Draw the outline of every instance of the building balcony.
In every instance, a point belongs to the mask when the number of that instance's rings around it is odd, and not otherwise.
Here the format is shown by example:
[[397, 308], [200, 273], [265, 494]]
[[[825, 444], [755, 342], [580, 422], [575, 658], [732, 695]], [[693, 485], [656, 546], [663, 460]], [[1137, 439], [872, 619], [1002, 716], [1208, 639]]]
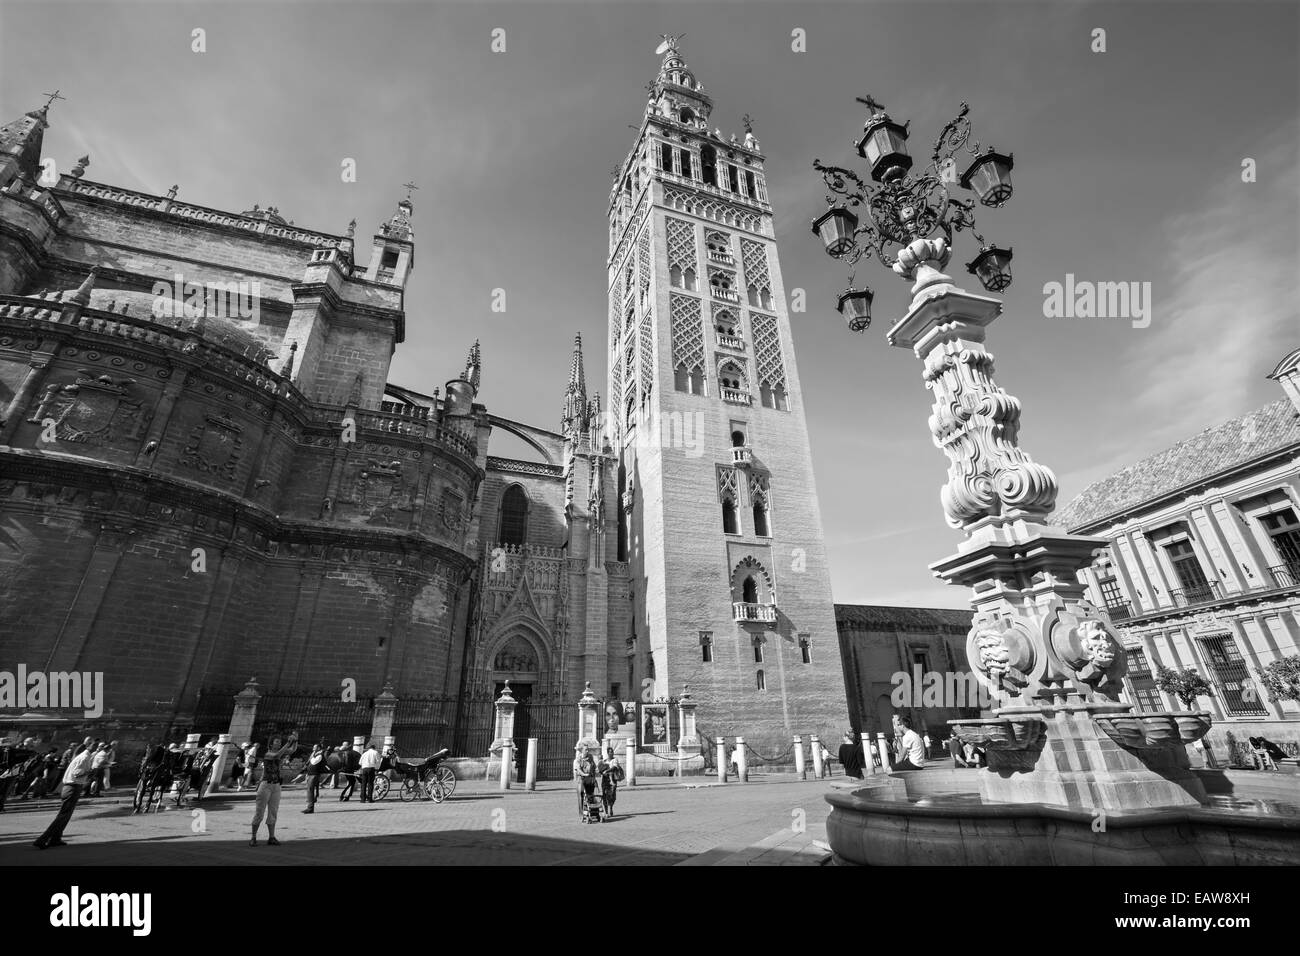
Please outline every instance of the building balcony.
[[735, 264], [735, 260], [733, 256], [729, 254], [710, 250], [708, 253], [708, 260], [730, 266]]
[[728, 403], [748, 406], [752, 405], [752, 396], [746, 391], [722, 387], [720, 390], [722, 399]]
[[1126, 602], [1107, 604], [1105, 608], [1112, 621], [1120, 621], [1127, 620], [1133, 617], [1134, 613], [1131, 605]]
[[750, 446], [745, 445], [735, 446], [731, 449], [733, 457], [733, 463], [736, 467], [747, 468], [752, 465], [752, 450]]
[[1207, 582], [1206, 584], [1194, 587], [1171, 590], [1170, 597], [1176, 607], [1187, 607], [1219, 600], [1221, 596], [1221, 590], [1218, 582]]
[[733, 602], [733, 608], [734, 620], [739, 623], [776, 623], [776, 606], [772, 604], [761, 604], [741, 602]]
[[1275, 587], [1282, 588], [1300, 586], [1300, 562], [1289, 562], [1267, 569]]
[[738, 351], [745, 351], [745, 344], [743, 339], [737, 336], [730, 335], [720, 332], [716, 333], [717, 344], [721, 347]]
[[711, 287], [712, 298], [739, 304], [740, 299], [738, 293], [732, 290], [715, 287]]

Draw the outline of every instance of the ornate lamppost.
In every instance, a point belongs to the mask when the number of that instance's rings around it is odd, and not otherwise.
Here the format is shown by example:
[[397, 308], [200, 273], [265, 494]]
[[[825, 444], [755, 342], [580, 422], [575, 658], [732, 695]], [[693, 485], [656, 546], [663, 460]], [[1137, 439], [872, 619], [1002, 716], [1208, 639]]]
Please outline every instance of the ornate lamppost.
[[[1127, 658], [1104, 615], [1089, 602], [1077, 575], [1108, 542], [1068, 533], [1048, 522], [1059, 492], [1054, 474], [1017, 446], [1021, 403], [993, 382], [993, 356], [983, 348], [987, 327], [1002, 312], [1001, 300], [964, 291], [945, 273], [955, 233], [970, 230], [980, 247], [967, 268], [990, 293], [1009, 287], [1011, 250], [990, 244], [973, 228], [976, 203], [996, 209], [1011, 197], [1012, 156], [970, 142], [969, 108], [964, 104], [935, 140], [929, 165], [915, 175], [907, 148], [908, 127], [894, 121], [874, 99], [860, 98], [869, 110], [856, 151], [869, 165], [869, 182], [850, 169], [814, 162], [830, 190], [827, 210], [812, 222], [829, 255], [851, 264], [872, 256], [913, 284], [910, 310], [886, 332], [889, 345], [912, 349], [923, 364], [923, 381], [934, 397], [929, 423], [933, 441], [949, 458], [948, 480], [939, 493], [947, 522], [967, 535], [955, 554], [930, 565], [937, 577], [972, 589], [973, 625], [967, 639], [967, 656], [976, 677], [997, 703], [992, 717], [952, 722], [960, 738], [988, 747], [989, 765], [979, 784], [985, 800], [1030, 800], [1073, 807], [1118, 808], [1198, 803], [1205, 799], [1202, 784], [1191, 774], [1183, 745], [1209, 730], [1208, 714], [1132, 714], [1132, 705], [1118, 700]], [[853, 286], [839, 296], [839, 309], [853, 332], [868, 329], [873, 291]], [[963, 150], [972, 157], [963, 173], [956, 175], [956, 155]], [[972, 200], [952, 196], [950, 183], [970, 192]]]

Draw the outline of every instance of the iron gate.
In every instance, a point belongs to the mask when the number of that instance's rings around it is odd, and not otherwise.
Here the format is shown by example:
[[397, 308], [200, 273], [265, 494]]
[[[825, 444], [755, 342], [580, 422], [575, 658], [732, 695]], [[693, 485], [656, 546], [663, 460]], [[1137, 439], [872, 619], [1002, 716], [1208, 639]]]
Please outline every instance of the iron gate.
[[495, 715], [493, 700], [487, 696], [462, 698], [431, 696], [402, 696], [397, 701], [392, 730], [398, 752], [405, 758], [427, 757], [443, 748], [448, 748], [452, 757], [480, 757], [486, 755], [493, 738]]
[[285, 737], [292, 732], [297, 732], [300, 747], [308, 750], [323, 737], [328, 746], [335, 746], [344, 741], [351, 742], [355, 736], [369, 737], [373, 715], [373, 698], [363, 697], [354, 702], [342, 701], [338, 693], [308, 692], [272, 692], [263, 696], [258, 703], [252, 735], [252, 741], [267, 743], [275, 736]]
[[528, 738], [538, 738], [537, 779], [545, 781], [572, 779], [577, 732], [578, 710], [576, 704], [563, 699], [532, 698], [520, 701], [515, 710], [515, 739], [519, 744], [519, 766], [522, 773]]

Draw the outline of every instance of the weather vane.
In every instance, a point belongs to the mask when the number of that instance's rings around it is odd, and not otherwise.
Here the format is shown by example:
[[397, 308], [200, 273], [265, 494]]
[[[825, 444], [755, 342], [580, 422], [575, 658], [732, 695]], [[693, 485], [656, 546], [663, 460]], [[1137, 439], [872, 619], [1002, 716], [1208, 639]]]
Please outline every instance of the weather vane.
[[685, 33], [677, 35], [669, 34], [661, 34], [662, 42], [656, 49], [656, 54], [662, 54], [672, 50], [676, 50], [680, 41], [684, 38]]
[[52, 93], [45, 92], [41, 94], [49, 97], [44, 109], [48, 110], [54, 100], [66, 100], [66, 97], [60, 96], [60, 90], [57, 89]]
[[402, 183], [403, 187], [407, 189], [407, 202], [411, 201], [411, 191], [420, 188], [413, 182]]

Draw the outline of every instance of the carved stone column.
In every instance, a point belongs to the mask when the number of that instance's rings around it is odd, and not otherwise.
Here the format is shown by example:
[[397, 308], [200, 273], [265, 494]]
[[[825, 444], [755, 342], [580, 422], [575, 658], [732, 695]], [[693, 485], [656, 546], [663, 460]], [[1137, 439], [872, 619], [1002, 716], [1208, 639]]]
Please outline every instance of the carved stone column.
[[1184, 745], [1208, 730], [1208, 718], [1131, 714], [1132, 704], [1119, 701], [1126, 665], [1125, 651], [1104, 617], [1088, 600], [1078, 573], [1108, 541], [1069, 533], [1047, 523], [1057, 496], [1056, 476], [1017, 446], [1020, 403], [993, 381], [993, 356], [984, 348], [985, 330], [1002, 311], [1000, 300], [963, 291], [941, 272], [950, 255], [944, 240], [917, 240], [901, 253], [895, 271], [915, 281], [911, 310], [887, 332], [890, 345], [912, 349], [923, 364], [923, 380], [935, 397], [929, 423], [934, 442], [949, 458], [948, 480], [939, 493], [948, 523], [968, 535], [956, 553], [930, 566], [943, 581], [972, 588], [973, 625], [966, 642], [969, 665], [999, 703], [992, 719], [952, 721], [959, 737], [988, 747], [989, 767], [980, 775], [981, 793], [988, 801], [1033, 801], [1076, 807], [1115, 809], [1194, 804], [1206, 798], [1200, 782], [1191, 775]]

